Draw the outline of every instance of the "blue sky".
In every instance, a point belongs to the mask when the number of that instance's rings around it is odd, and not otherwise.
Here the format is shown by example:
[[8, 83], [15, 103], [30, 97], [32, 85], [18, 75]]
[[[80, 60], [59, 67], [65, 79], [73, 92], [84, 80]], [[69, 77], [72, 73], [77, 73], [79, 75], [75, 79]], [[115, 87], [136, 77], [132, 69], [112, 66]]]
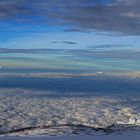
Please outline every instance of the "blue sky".
[[[0, 0], [0, 65], [3, 65], [8, 68], [33, 68], [48, 69], [46, 68], [55, 69], [69, 69], [100, 70], [126, 70], [139, 71], [140, 65], [139, 59], [140, 45], [140, 12], [139, 8], [140, 4], [140, 0], [70, 0], [12, 0]], [[32, 51], [36, 48], [36, 52]]]

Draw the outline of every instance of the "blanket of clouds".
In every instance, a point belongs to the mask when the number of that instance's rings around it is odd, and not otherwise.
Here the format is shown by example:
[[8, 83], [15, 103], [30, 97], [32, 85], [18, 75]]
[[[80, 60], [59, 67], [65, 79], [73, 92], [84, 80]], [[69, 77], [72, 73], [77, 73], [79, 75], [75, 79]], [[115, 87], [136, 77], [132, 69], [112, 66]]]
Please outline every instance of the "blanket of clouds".
[[[131, 100], [117, 98], [115, 97], [95, 97], [87, 98], [89, 97], [83, 98], [79, 97], [77, 98], [73, 97], [69, 98], [62, 97], [56, 98], [49, 98], [49, 95], [54, 94], [53, 92], [49, 91], [38, 91], [20, 88], [0, 88], [0, 114], [1, 112], [0, 121], [0, 135], [5, 136], [34, 136], [45, 135], [49, 136], [77, 134], [94, 134], [99, 135], [103, 134], [102, 131], [105, 134], [120, 133], [118, 132], [124, 133], [130, 127], [106, 128], [109, 126], [117, 124], [117, 121], [122, 121], [126, 123], [128, 122], [129, 118], [134, 116], [139, 118], [140, 114], [139, 112], [140, 98], [131, 98]], [[40, 94], [44, 94], [44, 97], [36, 97]], [[134, 129], [130, 129], [131, 132]], [[137, 130], [139, 133], [139, 128]]]

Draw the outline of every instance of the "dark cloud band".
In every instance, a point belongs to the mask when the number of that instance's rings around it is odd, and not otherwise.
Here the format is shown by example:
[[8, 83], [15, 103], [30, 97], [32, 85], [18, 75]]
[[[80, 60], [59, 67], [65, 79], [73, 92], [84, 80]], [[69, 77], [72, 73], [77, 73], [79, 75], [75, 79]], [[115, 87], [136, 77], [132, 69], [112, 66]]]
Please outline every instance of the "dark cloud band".
[[[63, 25], [73, 26], [75, 30], [74, 31], [85, 31], [89, 30], [94, 31], [94, 30], [103, 31], [119, 32], [124, 34], [131, 35], [140, 35], [140, 1], [138, 0], [83, 0], [5, 0], [1, 0], [0, 3], [0, 19], [1, 21], [6, 20], [13, 20], [19, 22], [19, 21], [30, 22], [36, 22], [36, 23], [41, 20], [42, 21], [46, 22], [47, 24], [58, 25], [62, 26]], [[69, 32], [72, 29], [68, 29]]]

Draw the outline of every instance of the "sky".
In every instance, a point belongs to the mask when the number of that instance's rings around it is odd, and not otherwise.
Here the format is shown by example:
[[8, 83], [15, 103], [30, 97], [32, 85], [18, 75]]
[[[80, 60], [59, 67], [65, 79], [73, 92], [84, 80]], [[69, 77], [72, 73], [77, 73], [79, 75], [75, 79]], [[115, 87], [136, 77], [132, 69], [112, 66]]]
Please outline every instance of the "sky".
[[130, 71], [140, 71], [140, 13], [140, 0], [0, 0], [0, 65], [5, 68], [22, 69], [51, 69], [74, 70], [94, 71], [107, 70], [111, 71], [115, 70]]

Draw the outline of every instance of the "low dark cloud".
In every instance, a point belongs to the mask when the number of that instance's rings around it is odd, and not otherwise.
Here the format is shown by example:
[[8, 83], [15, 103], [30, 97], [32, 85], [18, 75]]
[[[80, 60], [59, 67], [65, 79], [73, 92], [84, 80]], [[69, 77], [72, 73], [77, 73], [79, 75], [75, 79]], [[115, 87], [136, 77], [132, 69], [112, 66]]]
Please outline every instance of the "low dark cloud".
[[[48, 24], [60, 26], [64, 26], [64, 25], [68, 27], [71, 26], [75, 27], [75, 31], [85, 31], [89, 30], [94, 31], [110, 31], [122, 33], [128, 35], [140, 35], [140, 0], [86, 0], [0, 0], [0, 20], [2, 21], [7, 20], [30, 22], [38, 23], [39, 21], [44, 22]], [[69, 27], [68, 30], [67, 29], [65, 30], [70, 31]]]

